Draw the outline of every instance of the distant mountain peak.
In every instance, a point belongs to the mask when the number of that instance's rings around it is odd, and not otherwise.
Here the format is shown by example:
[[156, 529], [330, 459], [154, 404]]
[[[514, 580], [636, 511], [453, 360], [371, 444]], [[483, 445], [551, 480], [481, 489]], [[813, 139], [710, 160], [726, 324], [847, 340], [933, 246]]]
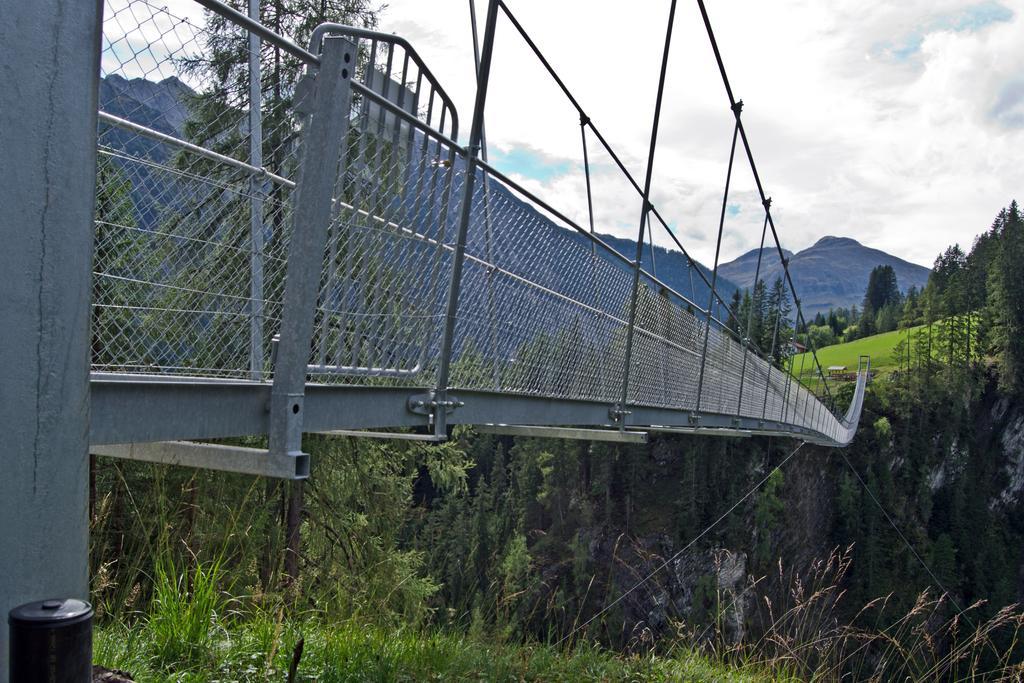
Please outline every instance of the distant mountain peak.
[[[878, 265], [891, 265], [895, 270], [899, 287], [904, 292], [912, 286], [922, 288], [927, 282], [930, 270], [876, 249], [864, 246], [852, 238], [829, 235], [821, 238], [813, 245], [794, 255], [786, 253], [795, 287], [803, 306], [804, 315], [810, 317], [834, 307], [847, 307], [861, 304], [871, 270]], [[742, 289], [750, 289], [754, 284], [754, 277], [757, 270], [757, 248], [732, 261], [719, 266], [719, 275], [723, 275]], [[783, 274], [777, 251], [771, 247], [763, 256], [758, 277], [769, 285]]]
[[862, 247], [863, 245], [853, 238], [833, 236], [823, 236], [812, 246], [815, 247], [848, 246]]
[[143, 77], [138, 77], [129, 79], [119, 74], [114, 73], [106, 76], [101, 79], [108, 82], [118, 84], [142, 84], [148, 87], [159, 86], [166, 86], [181, 87], [192, 91], [189, 87], [175, 75], [168, 76], [159, 81], [150, 80]]

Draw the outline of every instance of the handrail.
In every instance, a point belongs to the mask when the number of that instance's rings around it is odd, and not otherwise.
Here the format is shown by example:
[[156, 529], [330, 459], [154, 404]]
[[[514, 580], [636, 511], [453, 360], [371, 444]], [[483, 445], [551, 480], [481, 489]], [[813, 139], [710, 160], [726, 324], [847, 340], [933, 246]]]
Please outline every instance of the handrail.
[[339, 33], [358, 38], [365, 38], [398, 45], [402, 47], [413, 59], [417, 67], [427, 78], [444, 103], [452, 113], [452, 121], [453, 131], [451, 137], [458, 139], [458, 122], [457, 111], [453, 101], [427, 66], [418, 53], [407, 40], [397, 35], [359, 27], [350, 26], [338, 23], [327, 22], [319, 25], [315, 28], [310, 39], [310, 51], [319, 51], [324, 36], [329, 33]]
[[295, 189], [295, 182], [274, 173], [265, 168], [257, 167], [229, 156], [221, 154], [200, 146], [108, 113], [101, 110], [97, 113], [99, 120], [112, 125], [132, 131], [158, 141], [173, 145], [207, 159], [228, 165], [253, 175], [260, 175], [291, 189]]
[[320, 60], [318, 56], [305, 50], [297, 44], [273, 31], [257, 21], [218, 0], [193, 0], [207, 9], [242, 27], [281, 48], [308, 64], [319, 66]]

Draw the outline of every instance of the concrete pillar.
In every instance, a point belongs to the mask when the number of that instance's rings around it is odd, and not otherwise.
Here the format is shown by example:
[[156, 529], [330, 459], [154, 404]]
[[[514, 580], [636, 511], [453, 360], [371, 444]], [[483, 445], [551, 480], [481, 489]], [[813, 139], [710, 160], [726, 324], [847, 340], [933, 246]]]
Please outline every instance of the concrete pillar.
[[87, 505], [89, 402], [89, 331], [96, 141], [96, 114], [102, 5], [96, 0], [3, 0], [0, 6], [0, 157], [3, 161], [0, 185], [0, 482], [0, 683], [8, 681], [7, 613], [15, 604], [52, 597], [88, 598], [88, 544]]

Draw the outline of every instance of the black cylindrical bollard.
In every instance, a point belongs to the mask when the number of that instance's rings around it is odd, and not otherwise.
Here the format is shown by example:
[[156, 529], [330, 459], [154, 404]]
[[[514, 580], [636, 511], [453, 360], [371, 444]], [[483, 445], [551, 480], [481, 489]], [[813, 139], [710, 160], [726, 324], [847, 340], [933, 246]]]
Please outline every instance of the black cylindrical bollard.
[[12, 609], [8, 615], [10, 678], [11, 683], [87, 683], [91, 682], [92, 627], [93, 609], [88, 602], [75, 599], [58, 599], [28, 603]]

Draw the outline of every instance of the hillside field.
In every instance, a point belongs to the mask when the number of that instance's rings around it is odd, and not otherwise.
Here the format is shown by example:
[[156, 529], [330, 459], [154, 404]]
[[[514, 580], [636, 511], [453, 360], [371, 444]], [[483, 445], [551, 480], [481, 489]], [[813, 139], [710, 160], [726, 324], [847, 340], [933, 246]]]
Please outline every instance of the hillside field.
[[[823, 371], [827, 374], [827, 367], [835, 365], [846, 366], [849, 372], [856, 372], [859, 357], [863, 355], [870, 356], [871, 367], [876, 377], [895, 369], [898, 364], [894, 349], [897, 344], [908, 339], [908, 335], [912, 338], [914, 334], [925, 326], [918, 326], [870, 336], [850, 342], [824, 347], [816, 352]], [[798, 372], [803, 361], [802, 377], [806, 380], [814, 377], [813, 368], [813, 359], [810, 353], [794, 356], [794, 372]]]

